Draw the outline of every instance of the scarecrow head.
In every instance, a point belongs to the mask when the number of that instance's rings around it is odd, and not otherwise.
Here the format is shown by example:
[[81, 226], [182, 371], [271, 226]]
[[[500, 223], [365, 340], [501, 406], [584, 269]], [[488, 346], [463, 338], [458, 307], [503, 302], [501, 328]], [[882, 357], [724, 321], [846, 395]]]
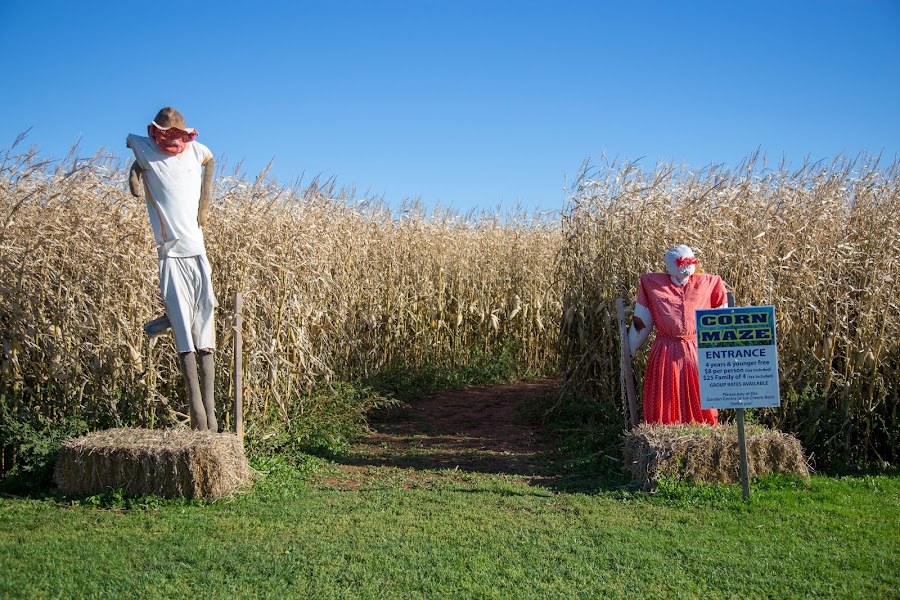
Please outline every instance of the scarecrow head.
[[160, 150], [166, 154], [174, 156], [184, 151], [189, 143], [197, 137], [198, 133], [196, 129], [187, 127], [184, 119], [180, 112], [170, 106], [160, 110], [153, 121], [148, 127], [148, 136], [154, 140]]
[[683, 244], [673, 248], [666, 253], [665, 260], [667, 271], [671, 276], [681, 284], [685, 283], [696, 270], [698, 263], [691, 248]]

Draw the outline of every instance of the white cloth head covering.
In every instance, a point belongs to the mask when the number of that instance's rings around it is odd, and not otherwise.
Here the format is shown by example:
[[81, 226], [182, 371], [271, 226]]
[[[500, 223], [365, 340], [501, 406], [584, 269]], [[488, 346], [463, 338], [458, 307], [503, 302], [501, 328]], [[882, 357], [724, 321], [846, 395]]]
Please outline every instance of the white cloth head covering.
[[689, 246], [683, 244], [670, 249], [665, 255], [665, 261], [668, 273], [677, 280], [684, 281], [696, 272], [696, 264], [688, 264], [678, 267], [678, 260], [685, 258], [695, 258], [693, 251]]

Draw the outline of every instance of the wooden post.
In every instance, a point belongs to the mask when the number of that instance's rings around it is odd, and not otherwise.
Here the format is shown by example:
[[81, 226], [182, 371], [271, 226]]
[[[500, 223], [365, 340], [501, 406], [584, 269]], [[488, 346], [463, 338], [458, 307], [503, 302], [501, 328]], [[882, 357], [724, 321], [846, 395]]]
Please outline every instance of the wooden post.
[[244, 432], [242, 398], [242, 318], [241, 314], [242, 306], [242, 296], [241, 292], [236, 292], [234, 300], [234, 316], [233, 320], [234, 338], [234, 350], [233, 354], [234, 364], [234, 401], [235, 431], [240, 441], [243, 442], [244, 436]]
[[636, 397], [633, 372], [626, 325], [625, 326], [624, 303], [622, 297], [617, 297], [616, 303], [620, 342], [620, 356], [622, 377], [628, 403], [631, 426], [633, 428], [637, 427], [639, 421], [636, 401]]
[[748, 463], [746, 447], [746, 442], [744, 420], [744, 408], [736, 408], [737, 418], [738, 436], [740, 459], [740, 471], [743, 495], [743, 500], [749, 500], [750, 496], [749, 478], [748, 471]]
[[[744, 408], [736, 409], [739, 449], [740, 471], [741, 481], [744, 500], [749, 500], [750, 494], [748, 461], [747, 456], [744, 417]], [[735, 307], [735, 298], [733, 292], [727, 292], [727, 301], [729, 307]]]

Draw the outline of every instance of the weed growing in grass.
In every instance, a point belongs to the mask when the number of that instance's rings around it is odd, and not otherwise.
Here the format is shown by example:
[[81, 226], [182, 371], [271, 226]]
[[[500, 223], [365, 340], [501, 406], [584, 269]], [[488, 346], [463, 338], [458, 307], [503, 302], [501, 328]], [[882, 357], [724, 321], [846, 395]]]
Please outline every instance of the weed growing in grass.
[[373, 411], [390, 409], [399, 405], [400, 400], [380, 394], [371, 388], [337, 382], [333, 382], [327, 386], [318, 389], [307, 397], [300, 398], [281, 412], [270, 416], [265, 422], [258, 421], [247, 429], [245, 444], [248, 452], [255, 455], [278, 455], [287, 456], [308, 453], [328, 456], [344, 452], [353, 438], [365, 432], [367, 415]]
[[[10, 468], [5, 478], [0, 479], [0, 491], [11, 493], [35, 492], [48, 489], [52, 484], [53, 469], [60, 446], [66, 439], [85, 433], [89, 428], [83, 420], [76, 418], [66, 418], [55, 422], [48, 419], [39, 419], [33, 422], [16, 420], [0, 399], [0, 455], [4, 456], [3, 463], [9, 462]], [[0, 468], [0, 477], [5, 473]]]
[[654, 496], [670, 505], [681, 506], [689, 506], [730, 503], [742, 500], [742, 489], [739, 485], [709, 484], [680, 481], [666, 477], [662, 477], [654, 491]]
[[201, 499], [189, 499], [179, 498], [165, 499], [158, 496], [127, 496], [121, 489], [107, 492], [71, 501], [73, 505], [78, 505], [85, 508], [108, 510], [137, 511], [147, 511], [158, 510], [164, 507], [183, 506], [201, 506], [209, 502]]
[[262, 476], [258, 481], [265, 481], [267, 486], [278, 485], [286, 481], [294, 482], [308, 479], [322, 473], [330, 463], [325, 459], [311, 454], [297, 453], [284, 454], [252, 455], [248, 459], [252, 468]]

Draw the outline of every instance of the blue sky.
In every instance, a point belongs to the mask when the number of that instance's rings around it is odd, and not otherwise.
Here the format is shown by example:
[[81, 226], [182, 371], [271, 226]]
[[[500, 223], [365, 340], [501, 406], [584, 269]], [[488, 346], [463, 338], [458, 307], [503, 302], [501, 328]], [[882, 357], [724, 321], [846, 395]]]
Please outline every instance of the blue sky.
[[564, 205], [564, 186], [587, 158], [597, 163], [601, 155], [641, 160], [650, 168], [660, 159], [700, 168], [714, 162], [733, 166], [759, 147], [773, 162], [830, 159], [839, 154], [882, 153], [889, 161], [900, 155], [900, 1], [808, 0], [595, 2], [405, 1], [142, 3], [0, 1], [0, 45], [4, 53], [0, 117], [0, 149], [31, 127], [27, 140], [48, 156], [63, 157], [78, 139], [83, 156], [103, 147], [125, 158], [124, 135], [142, 132], [161, 106], [177, 106], [222, 163], [254, 176], [274, 158], [272, 173], [282, 182], [321, 175], [398, 205], [404, 197], [459, 210], [520, 205], [529, 210], [554, 210]]

